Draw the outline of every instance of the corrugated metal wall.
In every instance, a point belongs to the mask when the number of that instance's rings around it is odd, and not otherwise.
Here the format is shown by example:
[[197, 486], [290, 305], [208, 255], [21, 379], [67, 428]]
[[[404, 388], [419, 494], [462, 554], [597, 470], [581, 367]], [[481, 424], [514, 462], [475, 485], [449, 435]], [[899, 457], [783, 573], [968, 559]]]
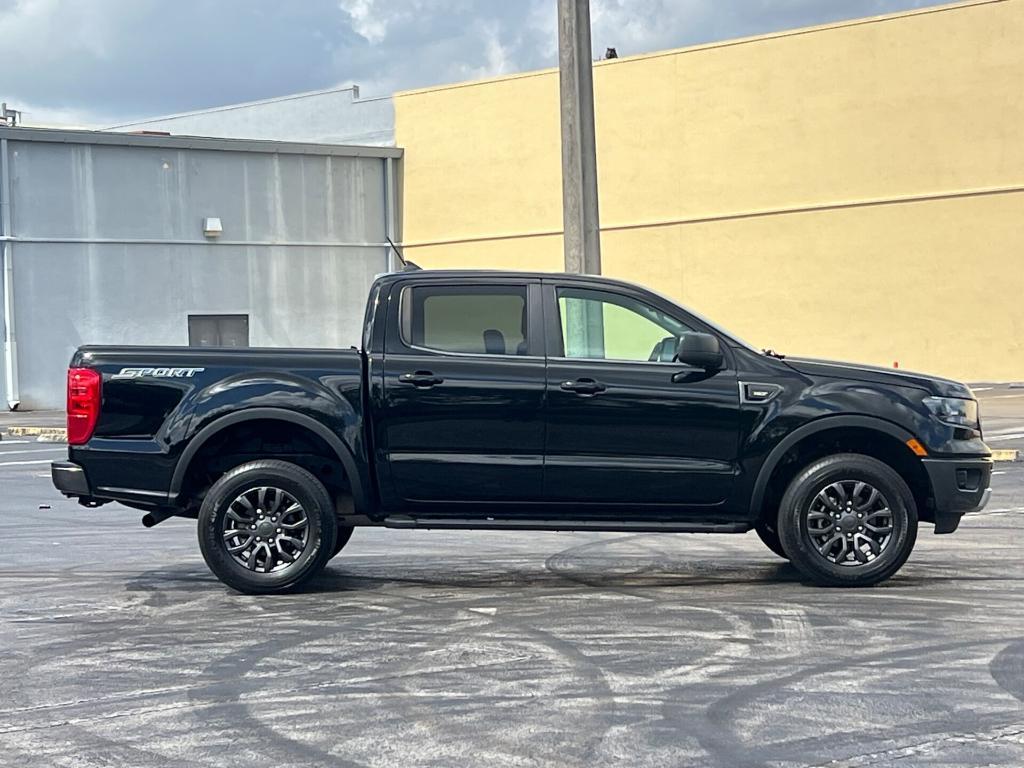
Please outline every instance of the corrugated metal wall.
[[[90, 134], [71, 134], [72, 141], [56, 141], [44, 132], [7, 130], [13, 254], [15, 324], [18, 340], [20, 398], [23, 409], [62, 406], [65, 368], [72, 351], [81, 344], [188, 344], [188, 314], [248, 314], [252, 346], [341, 347], [358, 344], [366, 291], [375, 274], [387, 270], [388, 215], [386, 177], [399, 150], [133, 137], [89, 141]], [[224, 233], [213, 243], [202, 236], [204, 217], [220, 217]]]

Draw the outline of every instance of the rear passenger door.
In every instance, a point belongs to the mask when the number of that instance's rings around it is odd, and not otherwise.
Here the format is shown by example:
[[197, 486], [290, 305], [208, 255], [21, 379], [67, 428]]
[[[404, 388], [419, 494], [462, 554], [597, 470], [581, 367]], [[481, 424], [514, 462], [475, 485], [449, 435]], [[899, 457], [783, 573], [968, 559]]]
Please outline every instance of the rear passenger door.
[[[375, 414], [378, 452], [393, 493], [402, 506], [440, 506], [450, 502], [494, 503], [539, 501], [542, 496], [544, 425], [542, 410], [545, 384], [539, 281], [504, 279], [447, 281], [423, 277], [396, 284], [391, 293], [382, 376], [384, 395]], [[472, 503], [460, 509], [441, 508], [437, 513], [452, 517], [472, 513]]]

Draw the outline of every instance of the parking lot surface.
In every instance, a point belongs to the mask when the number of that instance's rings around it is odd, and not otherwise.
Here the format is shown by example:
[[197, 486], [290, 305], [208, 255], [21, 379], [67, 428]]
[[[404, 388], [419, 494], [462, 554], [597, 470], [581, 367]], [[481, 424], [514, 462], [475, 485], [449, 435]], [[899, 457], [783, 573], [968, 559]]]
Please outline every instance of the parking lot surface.
[[[950, 536], [936, 536], [924, 525], [913, 557], [895, 579], [871, 590], [835, 590], [806, 587], [793, 569], [753, 536], [360, 530], [310, 591], [295, 595], [247, 598], [228, 591], [208, 572], [198, 552], [193, 521], [173, 520], [148, 531], [139, 525], [140, 513], [113, 505], [89, 511], [61, 498], [50, 487], [46, 462], [63, 454], [64, 446], [6, 439], [0, 443], [0, 764], [23, 767], [232, 765], [429, 766], [916, 766], [1024, 766], [1024, 521], [1024, 464], [999, 464], [992, 504]], [[1024, 438], [1024, 391], [995, 389], [982, 408], [1006, 449]]]

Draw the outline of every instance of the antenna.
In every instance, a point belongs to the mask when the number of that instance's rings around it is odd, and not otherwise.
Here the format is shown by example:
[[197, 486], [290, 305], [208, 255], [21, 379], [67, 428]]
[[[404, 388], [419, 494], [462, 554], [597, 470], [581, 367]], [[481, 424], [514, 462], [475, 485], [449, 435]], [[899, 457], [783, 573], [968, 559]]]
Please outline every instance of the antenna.
[[386, 239], [392, 249], [395, 253], [402, 265], [402, 271], [416, 271], [422, 269], [418, 265], [405, 259], [400, 249], [394, 243], [388, 235]]

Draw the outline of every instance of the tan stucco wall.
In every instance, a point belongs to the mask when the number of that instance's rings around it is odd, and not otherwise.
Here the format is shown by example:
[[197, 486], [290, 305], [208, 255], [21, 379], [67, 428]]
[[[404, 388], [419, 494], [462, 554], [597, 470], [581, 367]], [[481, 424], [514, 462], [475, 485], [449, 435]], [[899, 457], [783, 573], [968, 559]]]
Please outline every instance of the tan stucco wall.
[[[604, 273], [642, 282], [708, 314], [751, 342], [783, 351], [919, 369], [973, 381], [1024, 379], [1024, 0], [985, 0], [897, 15], [601, 63], [595, 67], [595, 82]], [[396, 141], [404, 150], [404, 239], [409, 257], [428, 267], [562, 268], [558, 73], [543, 72], [397, 94]]]

